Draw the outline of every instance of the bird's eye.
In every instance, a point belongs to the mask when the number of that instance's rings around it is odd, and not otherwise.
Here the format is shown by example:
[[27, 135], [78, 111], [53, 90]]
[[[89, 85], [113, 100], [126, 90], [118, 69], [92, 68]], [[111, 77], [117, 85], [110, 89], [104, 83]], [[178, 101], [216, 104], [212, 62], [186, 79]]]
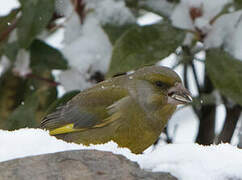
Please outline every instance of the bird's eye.
[[155, 83], [157, 87], [164, 88], [168, 88], [168, 85], [167, 84], [160, 81], [156, 81]]
[[164, 83], [160, 81], [157, 81], [155, 82], [156, 86], [161, 87], [165, 86], [164, 85]]

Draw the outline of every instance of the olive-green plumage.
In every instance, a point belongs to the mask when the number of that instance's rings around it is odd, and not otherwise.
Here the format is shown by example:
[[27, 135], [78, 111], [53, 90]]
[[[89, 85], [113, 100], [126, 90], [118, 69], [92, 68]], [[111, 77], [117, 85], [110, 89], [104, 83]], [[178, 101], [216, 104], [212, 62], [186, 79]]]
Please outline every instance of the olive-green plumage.
[[138, 70], [132, 74], [117, 77], [109, 79], [98, 84], [91, 88], [79, 93], [65, 105], [57, 108], [57, 111], [49, 115], [42, 121], [41, 126], [50, 130], [50, 134], [69, 142], [81, 143], [86, 145], [93, 144], [99, 144], [107, 142], [111, 140], [115, 141], [121, 147], [127, 147], [134, 153], [141, 153], [156, 141], [167, 122], [175, 110], [177, 104], [189, 102], [189, 92], [181, 86], [181, 81], [179, 77], [175, 72], [168, 68], [159, 66], [150, 66]]

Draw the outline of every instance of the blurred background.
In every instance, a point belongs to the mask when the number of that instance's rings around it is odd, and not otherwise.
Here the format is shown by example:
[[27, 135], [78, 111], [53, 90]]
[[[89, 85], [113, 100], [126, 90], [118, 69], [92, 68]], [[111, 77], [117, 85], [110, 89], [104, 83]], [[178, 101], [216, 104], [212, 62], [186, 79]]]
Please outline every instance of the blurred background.
[[94, 85], [99, 82], [111, 77], [131, 71], [144, 66], [154, 64], [167, 66], [174, 69], [181, 77], [185, 85], [192, 93], [194, 100], [190, 105], [179, 107], [169, 122], [164, 132], [157, 141], [156, 145], [167, 143], [189, 143], [194, 142], [205, 145], [216, 144], [223, 142], [230, 143], [242, 148], [242, 121], [240, 117], [242, 100], [242, 0], [236, 0], [100, 0], [9, 0], [0, 2], [0, 129], [13, 130], [26, 127], [38, 127], [42, 118], [58, 106], [66, 102], [79, 92]]

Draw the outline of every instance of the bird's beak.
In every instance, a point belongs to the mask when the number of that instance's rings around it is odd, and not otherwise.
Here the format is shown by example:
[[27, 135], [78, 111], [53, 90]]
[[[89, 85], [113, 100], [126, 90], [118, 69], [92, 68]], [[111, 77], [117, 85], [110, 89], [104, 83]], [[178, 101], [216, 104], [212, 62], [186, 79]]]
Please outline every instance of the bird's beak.
[[174, 86], [168, 90], [168, 103], [177, 105], [182, 104], [184, 104], [192, 102], [192, 98], [190, 92], [185, 88], [184, 87], [181, 83], [176, 83], [175, 86]]

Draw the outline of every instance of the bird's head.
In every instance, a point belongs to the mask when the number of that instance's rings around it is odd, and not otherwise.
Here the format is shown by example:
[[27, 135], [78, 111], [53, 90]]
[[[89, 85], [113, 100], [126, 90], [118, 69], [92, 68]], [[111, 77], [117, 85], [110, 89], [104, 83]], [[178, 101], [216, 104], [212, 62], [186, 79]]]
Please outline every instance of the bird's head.
[[[192, 100], [190, 92], [183, 86], [180, 78], [176, 72], [169, 68], [160, 66], [150, 66], [140, 69], [134, 73], [135, 78], [145, 82], [146, 85], [143, 84], [141, 88], [142, 93], [145, 97], [146, 93], [149, 94], [146, 92], [151, 90], [143, 90], [146, 89], [152, 89], [152, 96], [150, 96], [152, 100], [150, 101], [157, 101], [161, 98], [163, 99], [162, 101], [166, 100], [166, 103], [170, 104], [175, 105], [190, 103]], [[146, 88], [143, 87], [148, 87]]]

